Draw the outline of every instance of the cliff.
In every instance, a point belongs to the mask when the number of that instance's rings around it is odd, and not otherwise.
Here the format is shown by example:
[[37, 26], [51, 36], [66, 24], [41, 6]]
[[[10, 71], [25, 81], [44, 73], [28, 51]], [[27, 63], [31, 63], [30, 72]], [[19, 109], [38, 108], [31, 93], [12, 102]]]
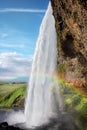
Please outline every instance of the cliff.
[[74, 84], [74, 86], [78, 87], [82, 87], [87, 89], [87, 1], [85, 0], [51, 0], [51, 2], [53, 9], [53, 13], [55, 20], [55, 24], [57, 33], [58, 43], [57, 42], [58, 50], [58, 73], [60, 77], [64, 79], [68, 82]]

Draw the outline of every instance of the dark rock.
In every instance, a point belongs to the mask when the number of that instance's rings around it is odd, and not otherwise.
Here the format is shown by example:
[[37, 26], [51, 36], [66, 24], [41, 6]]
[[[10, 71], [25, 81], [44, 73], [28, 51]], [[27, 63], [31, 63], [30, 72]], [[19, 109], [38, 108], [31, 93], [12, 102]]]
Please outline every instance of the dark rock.
[[10, 126], [9, 126], [7, 122], [4, 122], [0, 124], [0, 130], [23, 130], [19, 128], [18, 127]]
[[8, 127], [8, 123], [6, 122], [4, 122], [0, 124], [1, 127]]

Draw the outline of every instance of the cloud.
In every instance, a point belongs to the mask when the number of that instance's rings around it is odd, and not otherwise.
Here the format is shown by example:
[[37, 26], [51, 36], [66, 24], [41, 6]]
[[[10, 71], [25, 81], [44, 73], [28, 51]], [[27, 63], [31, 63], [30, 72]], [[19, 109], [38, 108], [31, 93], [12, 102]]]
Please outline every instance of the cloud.
[[43, 9], [44, 10], [38, 9], [30, 9], [18, 8], [3, 8], [5, 9], [0, 9], [0, 13], [13, 12], [26, 13], [45, 13], [47, 11]]
[[19, 76], [22, 76], [20, 77], [25, 76], [29, 76], [31, 69], [32, 61], [32, 57], [30, 58], [26, 58], [22, 56], [24, 55], [20, 54], [16, 53], [17, 52], [13, 52], [11, 53], [0, 53], [0, 80], [4, 80], [7, 79], [5, 80], [9, 79], [13, 79]]
[[25, 45], [23, 44], [12, 44], [4, 43], [0, 43], [0, 47], [7, 48], [21, 48], [21, 49], [25, 47]]

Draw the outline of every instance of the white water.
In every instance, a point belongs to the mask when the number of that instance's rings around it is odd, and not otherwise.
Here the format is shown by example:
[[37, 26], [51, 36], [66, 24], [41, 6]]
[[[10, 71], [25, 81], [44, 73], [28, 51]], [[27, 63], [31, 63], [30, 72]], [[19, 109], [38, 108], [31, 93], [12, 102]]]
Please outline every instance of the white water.
[[36, 47], [33, 61], [31, 75], [29, 83], [27, 93], [28, 91], [25, 106], [25, 118], [27, 126], [31, 128], [32, 127], [34, 127], [42, 125], [48, 122], [50, 118], [51, 118], [56, 114], [56, 110], [55, 107], [53, 107], [55, 104], [53, 100], [55, 100], [53, 96], [54, 95], [52, 89], [56, 84], [54, 82], [52, 78], [54, 76], [56, 68], [57, 58], [57, 40], [55, 27], [55, 23], [54, 18], [52, 14], [52, 8], [50, 2], [48, 8], [41, 25], [38, 39], [36, 45]]
[[[50, 119], [51, 118], [55, 118], [59, 113], [61, 109], [61, 112], [63, 108], [63, 104], [62, 99], [60, 94], [59, 89], [58, 83], [55, 83], [54, 81], [54, 77], [56, 69], [57, 57], [57, 40], [55, 26], [55, 21], [53, 16], [52, 13], [51, 3], [50, 2], [46, 13], [41, 25], [40, 30], [39, 36], [37, 41], [36, 48], [33, 61], [31, 75], [27, 91], [27, 96], [25, 106], [25, 110], [24, 114], [22, 111], [14, 111], [7, 115], [5, 121], [8, 122], [9, 125], [20, 124], [19, 128], [20, 127], [25, 127], [30, 128], [43, 125], [49, 123]], [[20, 125], [23, 124], [22, 126]]]

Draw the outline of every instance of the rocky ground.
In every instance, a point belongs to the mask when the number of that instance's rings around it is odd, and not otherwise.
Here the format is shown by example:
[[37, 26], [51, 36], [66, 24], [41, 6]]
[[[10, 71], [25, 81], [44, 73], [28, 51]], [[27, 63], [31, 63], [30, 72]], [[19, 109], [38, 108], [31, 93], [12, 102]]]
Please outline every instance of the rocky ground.
[[18, 128], [23, 125], [21, 124], [17, 124], [14, 126], [9, 126], [7, 122], [4, 122], [0, 124], [0, 130], [78, 130], [75, 123], [74, 119], [71, 114], [63, 113], [64, 114], [60, 114], [58, 117], [58, 118], [50, 120], [50, 123], [46, 125], [39, 127], [38, 127], [34, 129], [28, 129], [21, 127], [23, 128]]
[[4, 122], [0, 124], [0, 130], [22, 130], [20, 128], [12, 126], [9, 126], [7, 122]]

